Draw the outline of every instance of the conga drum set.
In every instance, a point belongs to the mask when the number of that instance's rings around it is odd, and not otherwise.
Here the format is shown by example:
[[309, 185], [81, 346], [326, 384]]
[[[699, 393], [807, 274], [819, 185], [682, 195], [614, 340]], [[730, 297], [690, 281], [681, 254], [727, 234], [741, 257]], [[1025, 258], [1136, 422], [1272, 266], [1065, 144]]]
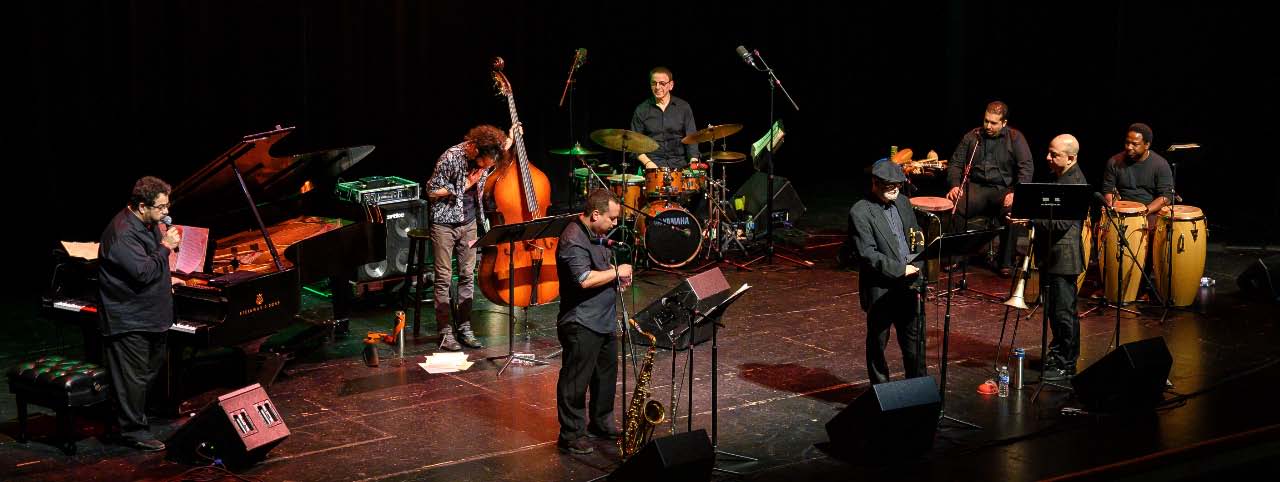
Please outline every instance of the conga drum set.
[[[607, 164], [579, 168], [574, 172], [575, 186], [590, 186], [592, 178], [603, 179], [621, 205], [620, 228], [635, 239], [653, 265], [665, 268], [678, 268], [689, 264], [701, 254], [718, 253], [721, 249], [720, 237], [726, 234], [736, 234], [736, 230], [722, 228], [729, 218], [725, 208], [727, 204], [726, 166], [745, 160], [746, 156], [740, 153], [715, 150], [715, 142], [741, 130], [741, 124], [710, 126], [685, 137], [682, 142], [686, 144], [712, 143], [712, 149], [705, 164], [682, 169], [660, 168], [644, 170], [643, 175], [630, 173], [629, 155], [646, 154], [658, 149], [658, 142], [637, 132], [620, 129], [603, 129], [592, 132], [589, 137], [599, 145], [611, 150], [622, 152], [621, 169], [616, 172], [597, 173], [596, 169], [608, 168]], [[692, 210], [699, 210], [701, 202], [707, 203], [703, 218], [695, 215]], [[584, 198], [588, 189], [582, 189]], [[717, 178], [716, 166], [720, 167]]]
[[[1110, 302], [1130, 302], [1136, 299], [1144, 268], [1149, 257], [1152, 267], [1151, 272], [1156, 291], [1162, 300], [1168, 300], [1171, 306], [1182, 307], [1190, 305], [1195, 301], [1204, 271], [1208, 232], [1206, 217], [1200, 208], [1188, 205], [1164, 206], [1156, 216], [1149, 216], [1147, 206], [1138, 202], [1121, 200], [1113, 204], [1117, 222], [1111, 223], [1105, 210], [1102, 225], [1100, 263], [1105, 298]], [[1116, 231], [1118, 226], [1133, 252], [1125, 252], [1118, 258], [1120, 233]], [[1148, 226], [1149, 218], [1154, 220], [1154, 226]]]

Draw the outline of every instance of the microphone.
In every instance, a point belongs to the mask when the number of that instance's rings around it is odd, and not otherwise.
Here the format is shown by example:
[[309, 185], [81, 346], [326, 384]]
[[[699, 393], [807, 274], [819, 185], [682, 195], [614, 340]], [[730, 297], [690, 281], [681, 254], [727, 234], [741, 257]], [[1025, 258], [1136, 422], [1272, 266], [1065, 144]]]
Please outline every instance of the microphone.
[[592, 240], [592, 244], [599, 245], [612, 248], [612, 247], [619, 246], [625, 247], [628, 246], [627, 244], [622, 242], [607, 238], [597, 238]]
[[744, 62], [753, 68], [758, 69], [754, 61], [752, 54], [743, 46], [739, 45], [736, 49], [737, 54], [741, 57]]
[[[173, 225], [171, 216], [166, 215], [161, 221], [161, 223], [165, 224], [167, 228]], [[180, 251], [180, 246], [176, 246], [172, 251], [176, 253]]]

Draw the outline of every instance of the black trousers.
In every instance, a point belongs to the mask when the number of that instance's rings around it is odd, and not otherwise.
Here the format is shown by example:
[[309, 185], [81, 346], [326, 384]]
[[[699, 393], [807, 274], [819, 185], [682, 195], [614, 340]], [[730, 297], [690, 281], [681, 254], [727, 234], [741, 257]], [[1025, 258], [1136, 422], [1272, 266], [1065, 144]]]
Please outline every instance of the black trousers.
[[1041, 274], [1041, 278], [1043, 286], [1042, 291], [1045, 295], [1045, 308], [1049, 318], [1049, 327], [1052, 334], [1052, 338], [1045, 361], [1047, 368], [1062, 368], [1070, 371], [1074, 370], [1079, 356], [1080, 328], [1077, 310], [1077, 300], [1076, 275]]
[[589, 426], [602, 432], [614, 426], [613, 415], [617, 378], [617, 368], [618, 340], [613, 333], [603, 334], [597, 333], [578, 323], [562, 323], [557, 328], [557, 334], [563, 350], [562, 363], [557, 382], [557, 412], [560, 425], [559, 439], [569, 442], [585, 435], [588, 424], [587, 416], [584, 412], [590, 392]]
[[112, 398], [119, 426], [123, 437], [140, 440], [153, 439], [145, 412], [149, 387], [161, 369], [165, 360], [167, 332], [127, 332], [104, 337], [104, 359], [111, 378]]
[[874, 384], [889, 382], [889, 371], [885, 355], [891, 327], [896, 328], [898, 345], [902, 353], [906, 378], [926, 376], [925, 354], [921, 341], [923, 340], [918, 318], [919, 310], [916, 290], [901, 289], [889, 292], [876, 301], [867, 315], [868, 329], [866, 340], [866, 360], [870, 382]]
[[[952, 233], [965, 231], [968, 221], [974, 217], [983, 216], [993, 219], [1000, 225], [1005, 225], [1005, 215], [1010, 211], [1003, 207], [1003, 199], [1008, 188], [997, 186], [987, 186], [971, 182], [965, 195], [957, 200], [956, 216], [952, 220]], [[1012, 265], [1015, 245], [1014, 236], [1016, 229], [1009, 227], [1000, 237], [1000, 246], [996, 261], [998, 268], [1008, 267]]]

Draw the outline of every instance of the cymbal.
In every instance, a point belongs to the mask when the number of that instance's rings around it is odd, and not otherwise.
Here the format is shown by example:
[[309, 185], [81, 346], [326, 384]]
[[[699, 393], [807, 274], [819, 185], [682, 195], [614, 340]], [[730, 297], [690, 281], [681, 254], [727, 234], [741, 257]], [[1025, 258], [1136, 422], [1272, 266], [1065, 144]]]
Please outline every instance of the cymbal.
[[722, 163], [733, 163], [740, 162], [746, 159], [746, 155], [744, 153], [729, 151], [719, 151], [713, 153], [711, 157], [715, 162]]
[[640, 133], [623, 129], [601, 129], [592, 132], [589, 137], [598, 144], [609, 149], [641, 154], [652, 152], [658, 149], [658, 145], [656, 141]]
[[574, 156], [587, 155], [597, 155], [603, 153], [600, 151], [595, 151], [586, 149], [581, 146], [580, 143], [575, 143], [574, 147], [561, 149], [553, 149], [549, 151], [551, 154]]
[[726, 137], [738, 132], [743, 128], [742, 124], [724, 124], [709, 127], [695, 132], [686, 136], [682, 140], [682, 144], [695, 144], [703, 142], [707, 142]]

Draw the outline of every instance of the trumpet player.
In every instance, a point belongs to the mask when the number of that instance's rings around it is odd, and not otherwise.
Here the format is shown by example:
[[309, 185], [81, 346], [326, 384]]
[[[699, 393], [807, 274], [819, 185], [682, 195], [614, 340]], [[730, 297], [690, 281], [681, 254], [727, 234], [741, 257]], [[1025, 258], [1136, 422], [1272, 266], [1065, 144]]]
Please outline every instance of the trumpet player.
[[920, 230], [907, 195], [901, 193], [906, 177], [901, 167], [888, 159], [873, 164], [871, 188], [866, 197], [854, 204], [850, 211], [850, 235], [859, 263], [859, 296], [862, 309], [867, 312], [866, 359], [870, 382], [876, 384], [889, 382], [889, 373], [884, 351], [888, 343], [890, 327], [896, 327], [898, 343], [902, 353], [906, 378], [926, 376], [922, 325], [919, 319], [918, 293], [915, 289], [921, 281], [920, 264], [907, 263], [923, 244], [915, 242]]
[[[1056, 381], [1068, 379], [1074, 375], [1079, 354], [1080, 330], [1077, 309], [1077, 277], [1085, 268], [1081, 231], [1083, 227], [1083, 220], [1054, 220], [1051, 225], [1047, 220], [1037, 220], [1033, 222], [1035, 236], [1032, 249], [1036, 254], [1036, 264], [1040, 271], [1042, 294], [1052, 336], [1052, 340], [1043, 359], [1043, 380]], [[1057, 184], [1087, 184], [1086, 179], [1077, 162], [1080, 147], [1076, 137], [1063, 133], [1051, 141], [1046, 159]], [[1025, 224], [1027, 220], [1012, 220], [1012, 222]]]

